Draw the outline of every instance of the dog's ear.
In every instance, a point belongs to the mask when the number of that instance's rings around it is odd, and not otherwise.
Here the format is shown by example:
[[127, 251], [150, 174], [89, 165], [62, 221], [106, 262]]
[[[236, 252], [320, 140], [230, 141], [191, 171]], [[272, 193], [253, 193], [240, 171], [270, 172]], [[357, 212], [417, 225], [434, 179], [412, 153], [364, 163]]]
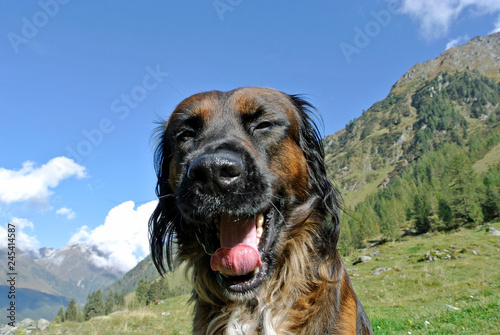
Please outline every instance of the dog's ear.
[[149, 220], [149, 240], [152, 259], [155, 266], [160, 274], [164, 274], [167, 272], [164, 266], [164, 261], [166, 257], [169, 270], [173, 270], [173, 262], [172, 262], [174, 238], [176, 237], [176, 229], [180, 224], [181, 216], [177, 209], [175, 197], [169, 183], [169, 166], [173, 155], [172, 140], [170, 134], [168, 134], [166, 124], [164, 124], [157, 129], [157, 143], [154, 156], [155, 166], [157, 177], [156, 193], [158, 197], [158, 204]]
[[310, 103], [295, 95], [291, 95], [290, 97], [299, 113], [301, 123], [300, 128], [300, 147], [303, 152], [308, 163], [310, 189], [314, 193], [321, 199], [321, 206], [326, 215], [330, 215], [332, 224], [331, 229], [333, 242], [335, 246], [338, 239], [340, 226], [339, 223], [339, 194], [328, 178], [324, 160], [324, 153], [323, 146], [318, 127], [311, 117], [311, 115], [318, 114], [316, 110]]

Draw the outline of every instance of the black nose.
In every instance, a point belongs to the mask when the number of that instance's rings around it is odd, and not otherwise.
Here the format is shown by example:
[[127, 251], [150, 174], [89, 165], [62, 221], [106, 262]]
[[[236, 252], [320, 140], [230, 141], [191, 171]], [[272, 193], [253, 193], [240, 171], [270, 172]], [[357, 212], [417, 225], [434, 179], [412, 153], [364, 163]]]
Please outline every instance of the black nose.
[[230, 153], [215, 153], [213, 154], [205, 154], [195, 159], [189, 166], [187, 174], [188, 178], [202, 187], [204, 191], [215, 192], [219, 190], [228, 190], [239, 182], [242, 178], [244, 169], [242, 160], [237, 155]]

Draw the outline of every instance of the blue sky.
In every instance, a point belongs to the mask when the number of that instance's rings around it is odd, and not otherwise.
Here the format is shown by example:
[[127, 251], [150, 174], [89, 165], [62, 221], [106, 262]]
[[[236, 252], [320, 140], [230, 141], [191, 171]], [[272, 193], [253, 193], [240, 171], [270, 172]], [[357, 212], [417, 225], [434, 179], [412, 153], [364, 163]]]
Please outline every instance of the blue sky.
[[465, 43], [468, 39], [500, 30], [500, 2], [492, 0], [460, 0], [438, 1], [423, 0], [361, 1], [252, 1], [244, 0], [176, 1], [111, 1], [91, 2], [60, 0], [19, 1], [5, 0], [0, 2], [0, 210], [0, 247], [6, 245], [5, 226], [10, 220], [18, 225], [18, 246], [28, 250], [43, 247], [59, 248], [76, 241], [94, 244], [109, 252], [108, 265], [126, 270], [147, 253], [146, 221], [155, 203], [151, 136], [157, 121], [167, 117], [179, 102], [190, 95], [205, 90], [229, 90], [242, 86], [269, 86], [292, 94], [302, 94], [319, 109], [324, 121], [324, 134], [332, 134], [379, 100], [385, 98], [393, 84], [414, 64], [436, 57], [448, 47]]

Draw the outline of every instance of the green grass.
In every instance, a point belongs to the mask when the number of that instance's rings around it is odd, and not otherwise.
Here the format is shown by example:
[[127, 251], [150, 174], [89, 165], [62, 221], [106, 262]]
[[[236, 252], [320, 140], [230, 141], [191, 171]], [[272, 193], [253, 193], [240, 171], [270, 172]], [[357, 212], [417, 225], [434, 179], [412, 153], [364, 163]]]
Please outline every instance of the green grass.
[[364, 200], [371, 194], [375, 193], [378, 187], [384, 180], [388, 175], [393, 170], [395, 166], [391, 165], [382, 169], [374, 171], [376, 174], [376, 178], [362, 186], [354, 192], [349, 192], [347, 191], [343, 192], [344, 204], [348, 207], [353, 207]]
[[[405, 237], [402, 241], [390, 243], [364, 250], [344, 259], [357, 294], [362, 302], [376, 334], [500, 334], [500, 237], [491, 236], [482, 229], [462, 230], [447, 234], [433, 233], [415, 237]], [[165, 299], [165, 304], [148, 306], [105, 317], [96, 318], [84, 323], [73, 323], [53, 324], [45, 332], [32, 334], [81, 334], [85, 335], [98, 334], [191, 334], [192, 305], [187, 305], [188, 295]], [[454, 257], [450, 260], [440, 260], [432, 262], [420, 262], [419, 260], [428, 250], [448, 249]], [[377, 250], [381, 252], [369, 262], [351, 265], [360, 255], [368, 255]], [[377, 275], [373, 274], [373, 270], [380, 267], [392, 269]], [[181, 276], [174, 274], [176, 285], [181, 285]], [[500, 223], [495, 223], [495, 227], [500, 230]]]
[[500, 144], [498, 144], [490, 150], [483, 158], [474, 163], [473, 167], [476, 172], [479, 173], [483, 173], [487, 172], [489, 168], [497, 164], [500, 160]]
[[68, 335], [66, 334], [93, 335], [140, 334], [191, 334], [192, 306], [187, 304], [189, 295], [182, 296], [166, 299], [164, 304], [158, 305], [153, 305], [132, 310], [126, 310], [122, 313], [115, 314], [103, 317], [97, 317], [83, 323], [71, 322], [67, 322], [60, 324], [53, 324], [43, 332], [33, 332], [32, 334]]
[[[500, 334], [498, 327], [500, 323], [500, 257], [500, 237], [494, 237], [486, 233], [484, 229], [478, 230], [464, 230], [448, 234], [433, 234], [410, 238], [405, 241], [385, 244], [375, 249], [367, 249], [364, 255], [379, 249], [381, 253], [370, 262], [356, 265], [354, 268], [348, 263], [359, 257], [359, 253], [346, 261], [356, 291], [366, 310], [376, 334], [460, 334]], [[427, 250], [446, 249], [452, 253], [454, 259], [429, 262], [418, 262]], [[393, 269], [376, 276], [371, 272], [379, 266]]]

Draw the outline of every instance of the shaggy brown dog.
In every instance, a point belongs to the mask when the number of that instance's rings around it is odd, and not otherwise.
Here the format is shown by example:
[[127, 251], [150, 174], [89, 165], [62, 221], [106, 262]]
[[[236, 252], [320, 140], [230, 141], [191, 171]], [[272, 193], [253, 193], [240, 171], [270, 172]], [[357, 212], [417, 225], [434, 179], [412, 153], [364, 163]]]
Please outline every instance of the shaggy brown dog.
[[164, 257], [171, 269], [174, 247], [178, 264], [186, 261], [194, 290], [192, 298], [195, 304], [193, 334], [372, 334], [370, 324], [362, 307], [353, 290], [349, 277], [336, 249], [339, 233], [339, 211], [336, 193], [326, 175], [322, 147], [316, 127], [309, 116], [312, 106], [300, 98], [271, 89], [246, 87], [227, 92], [212, 91], [191, 96], [179, 104], [169, 119], [160, 129], [156, 157], [158, 205], [150, 220], [150, 241], [153, 260], [158, 270], [164, 274]]

